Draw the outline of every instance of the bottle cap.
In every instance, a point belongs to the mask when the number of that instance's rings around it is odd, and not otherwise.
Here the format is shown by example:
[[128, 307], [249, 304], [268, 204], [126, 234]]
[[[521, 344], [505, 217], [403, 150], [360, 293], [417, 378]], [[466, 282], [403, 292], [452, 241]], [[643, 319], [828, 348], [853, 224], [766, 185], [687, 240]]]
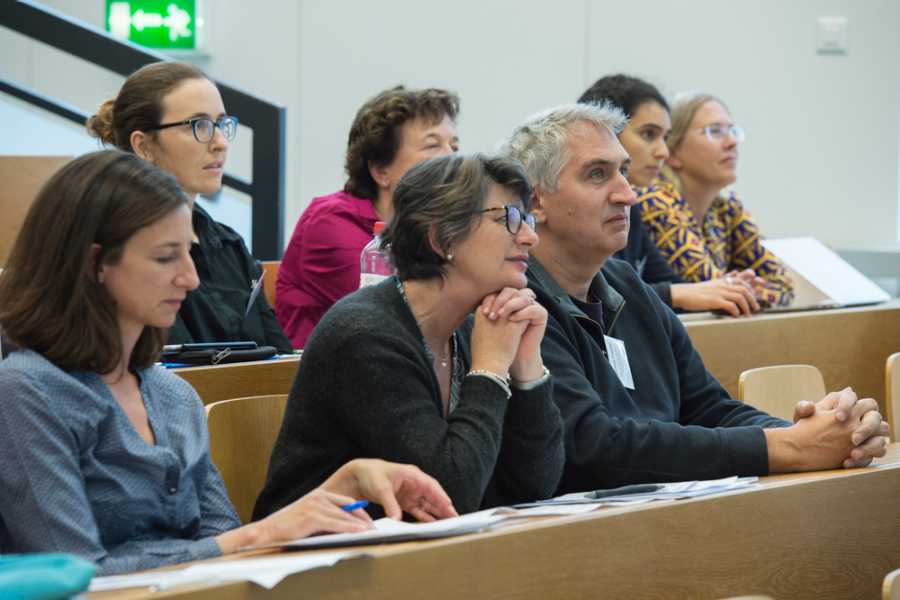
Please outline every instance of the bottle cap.
[[385, 223], [382, 221], [376, 221], [374, 225], [373, 231], [376, 236], [381, 234], [385, 227]]

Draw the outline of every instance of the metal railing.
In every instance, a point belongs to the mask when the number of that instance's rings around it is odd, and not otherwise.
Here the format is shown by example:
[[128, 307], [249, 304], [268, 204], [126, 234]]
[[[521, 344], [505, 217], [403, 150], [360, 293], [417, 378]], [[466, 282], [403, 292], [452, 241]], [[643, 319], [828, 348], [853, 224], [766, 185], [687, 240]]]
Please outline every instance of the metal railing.
[[[253, 95], [217, 81], [224, 102], [231, 114], [239, 115], [241, 124], [253, 129], [252, 154], [252, 182], [227, 174], [223, 178], [224, 185], [250, 196], [252, 204], [251, 213], [252, 251], [255, 258], [262, 260], [278, 260], [283, 246], [283, 231], [285, 196], [285, 108], [261, 99]], [[125, 77], [146, 64], [167, 60], [166, 56], [114, 38], [104, 31], [28, 0], [0, 0], [0, 25]], [[0, 91], [79, 124], [84, 124], [88, 115], [71, 106], [8, 80], [0, 79]]]

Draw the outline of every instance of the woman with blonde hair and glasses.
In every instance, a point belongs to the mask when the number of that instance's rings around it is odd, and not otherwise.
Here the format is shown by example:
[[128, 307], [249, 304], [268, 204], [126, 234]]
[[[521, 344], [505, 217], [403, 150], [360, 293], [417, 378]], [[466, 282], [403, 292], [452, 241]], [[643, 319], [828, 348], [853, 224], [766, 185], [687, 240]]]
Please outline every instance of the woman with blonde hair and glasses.
[[641, 193], [639, 200], [643, 221], [657, 245], [675, 271], [687, 281], [698, 282], [729, 276], [729, 272], [752, 270], [757, 277], [754, 288], [760, 304], [764, 306], [788, 305], [793, 298], [793, 287], [780, 260], [763, 246], [758, 227], [735, 194], [726, 188], [735, 182], [739, 146], [745, 139], [744, 130], [735, 124], [725, 103], [711, 94], [684, 94], [675, 99], [672, 109], [672, 124], [667, 140], [669, 155], [663, 174], [665, 182], [652, 185]]
[[[636, 204], [630, 209], [630, 225], [627, 246], [613, 256], [631, 263], [645, 283], [649, 284], [666, 304], [680, 310], [697, 311], [721, 310], [735, 317], [760, 310], [753, 288], [756, 279], [753, 271], [731, 271], [723, 276], [700, 282], [688, 282], [674, 272], [642, 224], [640, 206]], [[629, 120], [617, 137], [628, 153], [631, 162], [627, 176], [629, 182], [639, 195], [642, 189], [658, 183], [661, 168], [669, 155], [666, 142], [671, 126], [670, 108], [664, 97], [654, 85], [639, 78], [623, 74], [616, 74], [600, 78], [579, 98], [579, 102], [596, 104], [607, 102], [621, 109]]]

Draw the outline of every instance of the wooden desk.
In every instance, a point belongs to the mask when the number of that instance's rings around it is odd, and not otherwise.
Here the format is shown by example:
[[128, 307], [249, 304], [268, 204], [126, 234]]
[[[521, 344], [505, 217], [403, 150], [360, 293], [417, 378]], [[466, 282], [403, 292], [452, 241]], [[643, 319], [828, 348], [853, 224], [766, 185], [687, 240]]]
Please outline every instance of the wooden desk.
[[300, 356], [286, 358], [221, 365], [173, 369], [174, 373], [182, 377], [196, 389], [205, 405], [222, 400], [250, 396], [289, 393], [300, 361]]
[[762, 315], [739, 319], [686, 320], [685, 327], [707, 366], [733, 397], [737, 397], [737, 384], [740, 373], [747, 369], [780, 364], [810, 364], [820, 368], [829, 391], [841, 389], [849, 385], [861, 396], [871, 396], [878, 400], [884, 413], [885, 404], [884, 371], [887, 357], [900, 349], [900, 301], [895, 300], [881, 305], [856, 308]]
[[[245, 582], [206, 587], [195, 586], [151, 595], [141, 590], [91, 595], [91, 600], [103, 598], [291, 599], [296, 598], [455, 598], [509, 599], [514, 598], [721, 598], [734, 595], [767, 594], [777, 599], [828, 598], [877, 598], [883, 577], [900, 563], [900, 463], [881, 468], [769, 477], [760, 489], [696, 499], [603, 510], [583, 516], [548, 518], [510, 529], [443, 540], [365, 548], [376, 557], [349, 561], [328, 569], [295, 574], [269, 591]], [[900, 461], [900, 448], [895, 444], [883, 462]]]
[[[900, 300], [880, 305], [857, 308], [763, 315], [740, 319], [697, 319], [692, 315], [685, 323], [688, 333], [710, 370], [733, 396], [737, 398], [737, 383], [740, 373], [748, 369], [779, 364], [812, 364], [821, 370], [828, 390], [836, 390], [851, 385], [860, 395], [876, 397], [884, 412], [884, 364], [889, 355], [900, 350]], [[195, 387], [205, 403], [244, 396], [288, 393], [299, 362], [297, 358], [178, 369], [173, 370]]]

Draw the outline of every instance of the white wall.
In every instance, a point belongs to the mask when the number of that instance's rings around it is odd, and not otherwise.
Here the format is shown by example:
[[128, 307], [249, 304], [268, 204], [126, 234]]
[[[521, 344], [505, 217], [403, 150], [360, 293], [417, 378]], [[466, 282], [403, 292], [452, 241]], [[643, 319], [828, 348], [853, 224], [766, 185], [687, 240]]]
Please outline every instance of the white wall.
[[[736, 120], [748, 129], [748, 139], [742, 148], [737, 188], [769, 237], [809, 234], [838, 247], [897, 243], [898, 180], [897, 161], [900, 142], [891, 125], [900, 115], [900, 40], [895, 32], [900, 24], [900, 1], [790, 0], [664, 2], [656, 1], [621, 3], [614, 16], [626, 23], [638, 23], [652, 5], [657, 17], [645, 21], [640, 29], [645, 39], [659, 42], [636, 46], [620, 35], [591, 37], [591, 71], [597, 73], [616, 68], [620, 61], [635, 72], [651, 75], [668, 95], [685, 89], [715, 92], [728, 102]], [[846, 16], [849, 21], [849, 54], [841, 57], [815, 54], [817, 16]], [[592, 13], [592, 31], [602, 27], [602, 17]]]
[[[463, 152], [489, 151], [525, 116], [550, 105], [573, 100], [598, 76], [621, 70], [651, 79], [667, 94], [690, 89], [710, 91], [723, 97], [749, 135], [743, 148], [737, 187], [768, 236], [810, 234], [836, 247], [897, 244], [900, 155], [900, 63], [900, 3], [896, 0], [633, 0], [627, 3], [602, 0], [491, 0], [459, 0], [449, 3], [403, 0], [375, 3], [358, 0], [266, 0], [257, 4], [234, 0], [206, 1], [209, 58], [197, 62], [215, 76], [288, 107], [287, 236], [309, 199], [341, 187], [343, 154], [350, 122], [359, 105], [374, 93], [395, 84], [454, 88], [462, 98], [460, 129]], [[68, 101], [88, 111], [116, 90], [122, 79], [101, 72], [0, 28], [0, 73], [46, 92], [58, 92]], [[815, 24], [817, 16], [845, 16], [849, 19], [850, 47], [846, 57], [815, 54]], [[102, 2], [55, 0], [47, 4], [100, 26]], [[247, 161], [238, 156], [238, 172], [245, 170]]]

